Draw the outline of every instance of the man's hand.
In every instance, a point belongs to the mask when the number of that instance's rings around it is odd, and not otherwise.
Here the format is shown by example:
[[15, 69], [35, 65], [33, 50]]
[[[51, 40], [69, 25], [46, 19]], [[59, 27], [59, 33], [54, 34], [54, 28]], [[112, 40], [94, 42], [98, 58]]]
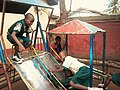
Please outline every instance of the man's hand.
[[58, 68], [59, 70], [60, 66], [56, 64], [54, 65], [57, 70]]
[[16, 36], [17, 32], [14, 31], [14, 33], [13, 31], [11, 35], [14, 40], [17, 44], [19, 49], [19, 52], [21, 52], [25, 50], [25, 48], [22, 44], [22, 41], [19, 41]]

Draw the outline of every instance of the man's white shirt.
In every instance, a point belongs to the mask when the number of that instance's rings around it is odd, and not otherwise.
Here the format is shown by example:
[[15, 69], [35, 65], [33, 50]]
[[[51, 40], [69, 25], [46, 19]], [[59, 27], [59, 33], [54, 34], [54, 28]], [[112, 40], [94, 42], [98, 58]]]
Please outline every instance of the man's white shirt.
[[78, 71], [80, 67], [85, 66], [87, 66], [83, 63], [82, 63], [75, 58], [70, 56], [67, 56], [64, 61], [62, 65], [63, 66], [71, 70], [72, 73], [74, 74]]

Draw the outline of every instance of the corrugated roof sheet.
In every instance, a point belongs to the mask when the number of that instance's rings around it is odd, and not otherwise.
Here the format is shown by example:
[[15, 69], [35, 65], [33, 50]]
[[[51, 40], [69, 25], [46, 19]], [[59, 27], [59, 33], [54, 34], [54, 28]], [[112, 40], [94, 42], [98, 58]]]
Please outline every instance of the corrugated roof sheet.
[[8, 1], [14, 1], [15, 2], [28, 4], [37, 6], [44, 7], [51, 7], [47, 4], [46, 0], [5, 0]]
[[[6, 8], [5, 12], [8, 13], [14, 13], [21, 14], [25, 14], [30, 7], [33, 6], [37, 6], [41, 7], [52, 8], [47, 4], [46, 0], [6, 0]], [[1, 8], [0, 6], [0, 13], [2, 10], [2, 4], [3, 0], [0, 0], [0, 4]]]
[[52, 30], [48, 31], [48, 33], [61, 34], [96, 34], [98, 32], [104, 32], [106, 31], [97, 27], [87, 23], [79, 20], [74, 20], [72, 21], [71, 21], [63, 25]]

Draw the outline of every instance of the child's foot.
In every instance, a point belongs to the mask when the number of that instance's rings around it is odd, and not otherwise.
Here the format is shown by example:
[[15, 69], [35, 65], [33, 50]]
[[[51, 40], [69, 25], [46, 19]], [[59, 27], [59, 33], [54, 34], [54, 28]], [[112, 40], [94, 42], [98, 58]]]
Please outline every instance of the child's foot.
[[88, 90], [103, 90], [103, 88], [91, 87], [92, 88], [88, 87]]
[[18, 53], [17, 56], [22, 62], [24, 60], [21, 55], [21, 53]]
[[100, 84], [102, 83], [98, 84], [98, 88], [103, 88], [104, 84]]
[[13, 62], [18, 63], [22, 63], [22, 60], [17, 57], [18, 56], [13, 56], [12, 58]]

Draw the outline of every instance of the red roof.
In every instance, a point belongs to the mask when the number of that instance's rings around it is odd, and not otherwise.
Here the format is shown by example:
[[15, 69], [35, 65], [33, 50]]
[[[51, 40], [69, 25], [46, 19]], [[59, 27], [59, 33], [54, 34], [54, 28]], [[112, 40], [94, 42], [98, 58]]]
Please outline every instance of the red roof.
[[105, 32], [105, 30], [103, 30], [97, 27], [82, 21], [78, 20], [74, 20], [72, 21], [71, 21], [63, 25], [52, 30], [48, 31], [48, 33], [61, 34], [95, 34], [97, 32]]

